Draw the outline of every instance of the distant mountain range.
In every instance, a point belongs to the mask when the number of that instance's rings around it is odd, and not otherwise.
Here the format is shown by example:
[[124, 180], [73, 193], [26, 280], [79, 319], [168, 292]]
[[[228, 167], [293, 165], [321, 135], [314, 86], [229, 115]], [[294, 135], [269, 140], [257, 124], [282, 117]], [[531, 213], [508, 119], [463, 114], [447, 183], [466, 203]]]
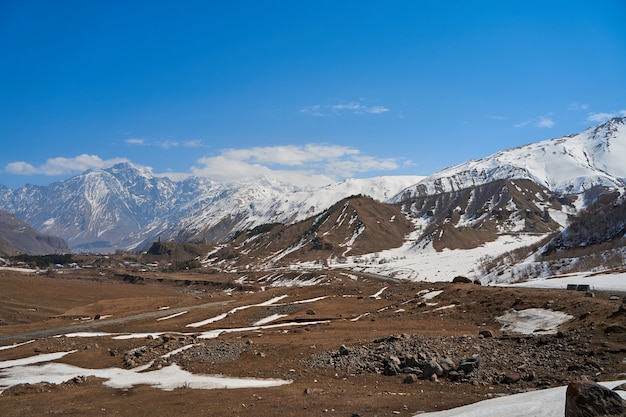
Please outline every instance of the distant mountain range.
[[26, 185], [15, 190], [0, 185], [0, 208], [13, 213], [44, 233], [64, 237], [75, 252], [111, 252], [117, 248], [126, 249], [147, 248], [155, 239], [184, 241], [205, 240], [218, 242], [232, 236], [235, 232], [267, 223], [277, 222], [292, 223], [323, 211], [341, 199], [353, 194], [366, 194], [383, 201], [392, 197], [398, 192], [422, 178], [417, 176], [383, 177], [367, 179], [351, 179], [317, 189], [305, 189], [266, 179], [247, 179], [226, 183], [217, 182], [206, 178], [191, 177], [179, 182], [152, 175], [149, 171], [124, 163], [102, 170], [90, 170], [68, 180], [44, 186]]
[[[385, 240], [380, 237], [407, 232], [406, 218], [418, 237], [416, 244], [431, 244], [436, 250], [473, 247], [492, 241], [502, 234], [529, 233], [544, 234], [559, 230], [567, 223], [567, 219], [607, 190], [623, 190], [626, 186], [626, 118], [616, 118], [577, 134], [549, 140], [503, 151], [479, 160], [469, 161], [427, 177], [403, 176], [348, 180], [316, 189], [307, 189], [259, 178], [226, 183], [195, 177], [175, 182], [129, 164], [120, 164], [104, 170], [90, 170], [68, 180], [44, 186], [27, 185], [15, 190], [0, 185], [0, 208], [15, 214], [43, 233], [60, 236], [69, 243], [73, 251], [107, 252], [116, 249], [145, 249], [157, 238], [164, 240], [225, 242], [241, 233], [267, 224], [296, 225], [306, 221], [310, 229], [319, 218], [332, 219], [346, 205], [359, 208], [344, 238], [325, 229], [324, 236], [309, 234], [310, 244], [327, 251], [331, 247], [336, 256], [379, 246], [401, 244], [394, 239]], [[380, 245], [357, 243], [367, 236], [385, 243]], [[355, 195], [372, 197], [365, 200], [343, 200]], [[369, 234], [374, 224], [380, 224], [380, 233]], [[306, 234], [307, 227], [300, 233], [288, 233], [299, 238]], [[357, 233], [359, 221], [368, 231]], [[393, 205], [388, 209], [377, 205]]]

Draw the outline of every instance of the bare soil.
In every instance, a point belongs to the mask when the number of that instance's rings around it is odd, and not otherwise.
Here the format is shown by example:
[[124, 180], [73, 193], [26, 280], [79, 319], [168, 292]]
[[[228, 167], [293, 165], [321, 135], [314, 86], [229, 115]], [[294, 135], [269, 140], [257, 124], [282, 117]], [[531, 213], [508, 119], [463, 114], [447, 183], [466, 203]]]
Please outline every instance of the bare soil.
[[[293, 380], [291, 384], [273, 388], [198, 390], [183, 386], [170, 392], [142, 385], [123, 390], [105, 387], [98, 378], [71, 380], [59, 385], [44, 383], [15, 386], [0, 394], [0, 415], [6, 416], [64, 415], [143, 416], [191, 415], [196, 416], [395, 416], [447, 409], [497, 396], [567, 384], [574, 379], [611, 380], [626, 377], [626, 316], [620, 295], [617, 300], [602, 292], [591, 297], [577, 291], [484, 287], [471, 284], [385, 282], [371, 277], [351, 278], [337, 271], [323, 271], [327, 276], [326, 283], [309, 287], [263, 288], [261, 284], [236, 284], [240, 275], [191, 273], [130, 275], [108, 270], [95, 271], [80, 270], [45, 276], [25, 275], [0, 271], [0, 346], [36, 339], [30, 344], [0, 351], [0, 362], [45, 353], [78, 350], [59, 361], [87, 368], [128, 367], [157, 360], [156, 366], [173, 362], [194, 373]], [[384, 356], [405, 355], [456, 362], [474, 355], [480, 358], [480, 368], [461, 378], [418, 378], [406, 384], [406, 374], [384, 375], [376, 370]], [[575, 318], [561, 326], [559, 334], [522, 336], [502, 333], [495, 318], [512, 309], [549, 308], [570, 314]], [[229, 327], [247, 327], [256, 321], [275, 313], [288, 315], [275, 323], [296, 321], [329, 320], [324, 324], [223, 334], [218, 339], [202, 340], [178, 334]], [[112, 332], [168, 332], [159, 338], [114, 340], [110, 337], [80, 338], [56, 337], [70, 330]], [[235, 307], [260, 303], [281, 295], [288, 295], [281, 306], [252, 307], [195, 330], [185, 325], [222, 314]], [[427, 305], [417, 292], [424, 290], [444, 290], [430, 302], [438, 302], [437, 306]], [[194, 348], [163, 361], [158, 358], [164, 353], [194, 342]], [[129, 361], [128, 352], [143, 345], [145, 353]], [[321, 296], [328, 298], [308, 304], [288, 304]], [[177, 311], [188, 311], [179, 317], [156, 321]], [[378, 299], [369, 297], [388, 286]], [[456, 306], [438, 311], [436, 307]]]

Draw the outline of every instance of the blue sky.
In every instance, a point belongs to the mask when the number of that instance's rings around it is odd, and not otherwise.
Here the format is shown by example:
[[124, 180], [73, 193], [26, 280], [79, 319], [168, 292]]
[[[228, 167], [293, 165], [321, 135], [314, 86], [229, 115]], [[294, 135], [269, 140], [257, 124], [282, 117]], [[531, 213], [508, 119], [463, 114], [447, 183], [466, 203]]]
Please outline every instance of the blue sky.
[[0, 114], [0, 183], [14, 189], [26, 183], [45, 184], [75, 175], [86, 169], [106, 167], [120, 161], [129, 161], [177, 179], [193, 173], [223, 179], [264, 175], [291, 182], [319, 184], [348, 177], [409, 174], [426, 175], [456, 164], [519, 145], [581, 131], [612, 116], [626, 115], [626, 1], [314, 1], [171, 1], [121, 2], [4, 0], [0, 2]]

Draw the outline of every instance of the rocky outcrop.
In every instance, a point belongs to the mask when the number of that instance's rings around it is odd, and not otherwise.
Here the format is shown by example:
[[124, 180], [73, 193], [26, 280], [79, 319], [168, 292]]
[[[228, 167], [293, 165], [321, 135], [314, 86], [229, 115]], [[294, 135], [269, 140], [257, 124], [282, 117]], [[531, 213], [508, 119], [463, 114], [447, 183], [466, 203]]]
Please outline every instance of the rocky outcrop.
[[626, 416], [626, 401], [617, 393], [599, 384], [589, 381], [574, 381], [568, 385], [566, 394], [565, 417], [591, 417]]
[[411, 383], [419, 380], [446, 381], [482, 386], [493, 385], [505, 386], [508, 393], [526, 392], [531, 389], [540, 389], [565, 385], [571, 380], [590, 379], [610, 366], [608, 355], [600, 355], [585, 349], [592, 337], [584, 332], [571, 331], [554, 335], [530, 336], [525, 337], [495, 336], [428, 337], [407, 334], [387, 336], [377, 339], [366, 345], [342, 345], [339, 349], [316, 353], [306, 361], [306, 365], [314, 367], [329, 367], [348, 376], [370, 373], [391, 377], [400, 377], [398, 382]]

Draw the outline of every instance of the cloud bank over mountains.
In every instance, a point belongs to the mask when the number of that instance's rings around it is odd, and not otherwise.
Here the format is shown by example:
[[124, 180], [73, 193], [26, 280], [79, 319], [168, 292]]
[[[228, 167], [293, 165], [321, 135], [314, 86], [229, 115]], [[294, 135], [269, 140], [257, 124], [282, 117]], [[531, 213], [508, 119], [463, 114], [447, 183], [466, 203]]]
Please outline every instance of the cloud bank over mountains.
[[[342, 179], [369, 172], [393, 171], [404, 165], [411, 164], [409, 160], [394, 158], [379, 158], [364, 154], [358, 149], [352, 147], [327, 144], [307, 144], [301, 145], [270, 146], [235, 149], [223, 149], [214, 155], [202, 156], [196, 160], [196, 164], [191, 166], [187, 172], [154, 172], [152, 167], [142, 167], [157, 176], [165, 176], [177, 181], [192, 176], [197, 176], [226, 181], [252, 177], [263, 177], [301, 186], [321, 186]], [[105, 169], [122, 162], [132, 162], [127, 158], [103, 159], [96, 155], [83, 154], [73, 157], [58, 157], [49, 159], [41, 165], [36, 166], [24, 161], [11, 162], [4, 167], [5, 172], [17, 175], [40, 175], [53, 176], [78, 174], [89, 169]], [[127, 143], [139, 146], [149, 145], [142, 139], [128, 139]], [[179, 146], [191, 146], [182, 142]]]

